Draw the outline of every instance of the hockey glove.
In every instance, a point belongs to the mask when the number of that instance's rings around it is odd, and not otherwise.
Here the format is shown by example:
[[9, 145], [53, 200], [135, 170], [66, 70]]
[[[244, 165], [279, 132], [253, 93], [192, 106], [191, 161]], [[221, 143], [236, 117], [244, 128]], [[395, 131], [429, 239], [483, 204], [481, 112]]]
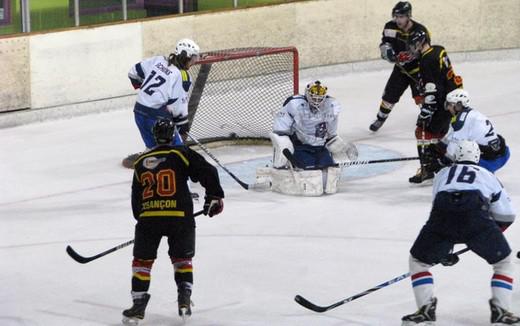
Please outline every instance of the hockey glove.
[[396, 61], [396, 56], [394, 51], [392, 47], [389, 43], [385, 43], [380, 45], [381, 57], [381, 58], [390, 62], [391, 63], [395, 63]]
[[205, 196], [205, 200], [203, 208], [203, 214], [205, 215], [209, 215], [209, 217], [212, 217], [219, 214], [223, 211], [223, 206], [224, 206], [222, 198], [217, 197], [213, 196]]
[[415, 58], [415, 57], [411, 52], [407, 51], [400, 51], [396, 57], [396, 59], [397, 63], [402, 66], [408, 63], [413, 61]]
[[417, 125], [420, 126], [425, 125], [423, 126], [427, 127], [430, 125], [433, 115], [435, 112], [436, 108], [427, 104], [423, 104], [421, 107], [419, 116], [418, 117]]

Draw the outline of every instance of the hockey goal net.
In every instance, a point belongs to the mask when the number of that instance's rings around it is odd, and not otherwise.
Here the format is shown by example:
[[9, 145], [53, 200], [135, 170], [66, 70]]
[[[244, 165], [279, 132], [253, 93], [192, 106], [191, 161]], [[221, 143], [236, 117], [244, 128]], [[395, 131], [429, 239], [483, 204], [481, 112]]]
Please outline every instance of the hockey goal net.
[[267, 139], [272, 129], [273, 116], [282, 106], [286, 98], [298, 92], [298, 53], [295, 47], [282, 47], [280, 48], [241, 48], [215, 51], [203, 53], [200, 59], [189, 71], [194, 83], [189, 103], [189, 110], [190, 132], [202, 142], [237, 139]]

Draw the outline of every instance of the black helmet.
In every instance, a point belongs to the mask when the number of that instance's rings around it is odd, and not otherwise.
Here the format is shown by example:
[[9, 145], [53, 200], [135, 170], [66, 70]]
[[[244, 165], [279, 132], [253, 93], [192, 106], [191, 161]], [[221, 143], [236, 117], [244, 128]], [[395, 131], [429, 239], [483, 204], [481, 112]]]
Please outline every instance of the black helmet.
[[400, 1], [393, 7], [392, 12], [392, 16], [399, 15], [405, 15], [409, 17], [411, 17], [412, 13], [412, 5], [407, 1]]
[[413, 48], [417, 48], [422, 45], [426, 42], [428, 43], [430, 42], [429, 37], [427, 32], [423, 30], [415, 30], [409, 35], [408, 42], [409, 47], [413, 49]]
[[171, 143], [174, 135], [175, 127], [174, 123], [170, 120], [165, 118], [161, 118], [156, 121], [152, 130], [155, 140], [157, 144], [167, 144]]

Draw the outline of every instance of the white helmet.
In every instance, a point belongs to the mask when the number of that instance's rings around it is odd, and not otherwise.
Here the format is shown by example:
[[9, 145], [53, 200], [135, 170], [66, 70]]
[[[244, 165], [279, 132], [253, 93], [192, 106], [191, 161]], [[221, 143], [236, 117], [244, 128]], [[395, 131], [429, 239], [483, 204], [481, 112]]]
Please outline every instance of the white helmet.
[[305, 95], [307, 100], [311, 106], [312, 107], [316, 109], [319, 109], [320, 104], [323, 102], [326, 97], [327, 89], [327, 87], [322, 85], [320, 81], [315, 81], [313, 82], [308, 84], [306, 87]]
[[174, 55], [178, 56], [185, 52], [185, 56], [188, 58], [192, 58], [194, 56], [199, 56], [200, 48], [193, 40], [185, 38], [178, 41], [175, 48]]
[[469, 140], [457, 140], [449, 143], [447, 149], [447, 156], [451, 159], [456, 162], [471, 162], [477, 165], [480, 160], [480, 149], [477, 143], [473, 141]]
[[470, 102], [470, 100], [468, 92], [462, 89], [459, 88], [452, 91], [446, 95], [446, 103], [451, 103], [455, 104], [460, 103], [462, 107], [468, 107]]

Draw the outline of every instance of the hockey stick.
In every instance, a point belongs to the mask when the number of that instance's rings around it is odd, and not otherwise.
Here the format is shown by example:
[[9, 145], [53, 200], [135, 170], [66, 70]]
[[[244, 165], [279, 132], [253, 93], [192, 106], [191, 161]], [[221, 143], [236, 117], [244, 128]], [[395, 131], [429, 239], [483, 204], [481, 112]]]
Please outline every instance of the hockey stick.
[[187, 135], [212, 159], [227, 173], [238, 183], [246, 190], [266, 190], [270, 188], [270, 183], [268, 182], [260, 183], [248, 184], [244, 182], [237, 177], [228, 169], [210, 152], [206, 146], [205, 146], [196, 138], [190, 133], [188, 131]]
[[404, 67], [397, 63], [394, 65], [397, 66], [401, 71], [404, 74], [412, 80], [416, 85], [420, 85], [419, 80], [418, 80], [411, 75]]
[[417, 160], [420, 158], [418, 157], [404, 157], [400, 158], [396, 158], [384, 159], [374, 160], [354, 161], [343, 163], [340, 165], [345, 166], [363, 165], [367, 164], [382, 163], [395, 162], [402, 161]]
[[[84, 264], [102, 257], [118, 250], [126, 247], [134, 243], [135, 239], [133, 239], [119, 245], [102, 252], [93, 256], [87, 257], [83, 256], [79, 254], [69, 245], [66, 247], [66, 251], [69, 256], [74, 260], [79, 263]], [[194, 217], [201, 215], [203, 212], [203, 210], [196, 212], [193, 214], [193, 218]]]
[[[412, 273], [408, 272], [376, 286], [365, 291], [352, 296], [332, 304], [328, 306], [319, 306], [311, 302], [300, 295], [296, 295], [294, 299], [297, 303], [306, 308], [313, 311], [321, 313], [335, 308], [344, 304], [352, 301], [371, 293], [398, 282], [409, 277]], [[458, 256], [470, 250], [468, 247], [467, 247], [452, 254], [453, 255]]]

